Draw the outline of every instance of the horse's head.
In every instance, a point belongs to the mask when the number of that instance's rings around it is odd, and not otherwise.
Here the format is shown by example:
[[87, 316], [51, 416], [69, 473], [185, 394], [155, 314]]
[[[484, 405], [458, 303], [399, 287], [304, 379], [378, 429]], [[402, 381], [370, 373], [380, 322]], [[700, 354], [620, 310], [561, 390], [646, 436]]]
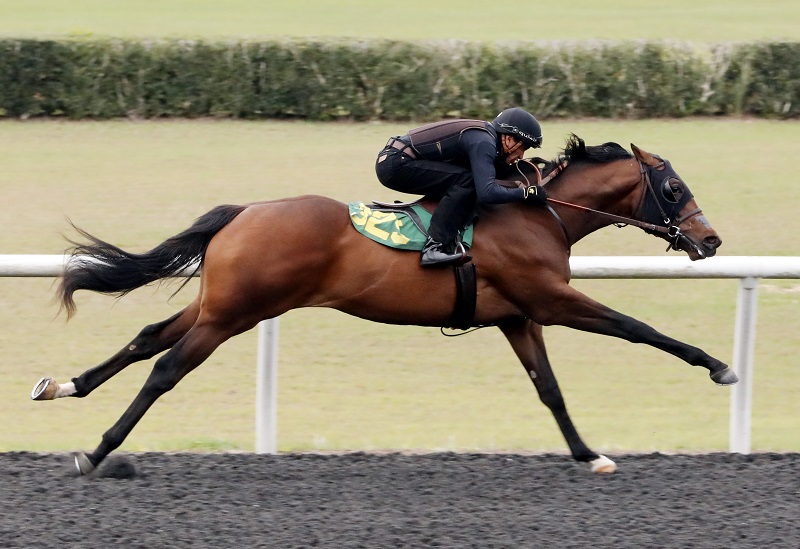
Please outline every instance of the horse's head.
[[668, 241], [672, 249], [685, 251], [692, 261], [714, 256], [722, 241], [700, 209], [687, 185], [671, 166], [670, 162], [655, 155], [642, 150], [631, 144], [635, 158], [639, 161], [646, 186], [638, 216], [640, 220], [663, 228], [667, 231], [646, 231]]

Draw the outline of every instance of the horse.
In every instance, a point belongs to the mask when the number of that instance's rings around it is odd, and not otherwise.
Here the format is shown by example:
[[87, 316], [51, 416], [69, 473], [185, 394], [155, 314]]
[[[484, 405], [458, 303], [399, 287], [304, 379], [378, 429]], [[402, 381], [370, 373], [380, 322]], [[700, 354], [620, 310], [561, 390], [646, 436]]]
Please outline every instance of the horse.
[[[73, 242], [56, 294], [69, 320], [77, 309], [72, 294], [82, 289], [121, 297], [140, 286], [183, 275], [195, 264], [201, 269], [198, 297], [174, 316], [144, 327], [130, 342], [110, 358], [62, 385], [51, 378], [41, 378], [30, 395], [35, 400], [86, 396], [129, 365], [161, 354], [137, 396], [92, 453], [77, 452], [73, 457], [79, 474], [90, 474], [123, 441], [156, 400], [207, 359], [220, 344], [268, 319], [300, 307], [328, 307], [371, 321], [399, 325], [446, 326], [457, 295], [451, 268], [421, 268], [417, 253], [389, 248], [362, 236], [353, 227], [345, 204], [323, 196], [310, 195], [241, 205], [220, 205], [198, 218], [187, 230], [171, 237], [144, 254], [130, 253], [75, 227], [85, 241]], [[612, 473], [617, 464], [589, 448], [572, 423], [545, 349], [542, 326], [559, 325], [649, 345], [706, 369], [715, 383], [728, 386], [739, 381], [733, 370], [701, 349], [669, 337], [646, 324], [603, 305], [570, 286], [570, 249], [582, 237], [613, 223], [634, 225], [669, 242], [668, 248], [685, 252], [692, 261], [714, 256], [722, 241], [699, 207], [687, 185], [667, 160], [631, 144], [632, 154], [613, 141], [591, 147], [573, 133], [556, 159], [532, 161], [533, 170], [519, 170], [516, 181], [545, 185], [549, 196], [546, 208], [524, 202], [479, 207], [471, 252], [475, 266], [477, 295], [472, 326], [494, 326], [504, 334], [535, 387], [541, 402], [550, 409], [575, 461], [588, 463], [593, 473]]]

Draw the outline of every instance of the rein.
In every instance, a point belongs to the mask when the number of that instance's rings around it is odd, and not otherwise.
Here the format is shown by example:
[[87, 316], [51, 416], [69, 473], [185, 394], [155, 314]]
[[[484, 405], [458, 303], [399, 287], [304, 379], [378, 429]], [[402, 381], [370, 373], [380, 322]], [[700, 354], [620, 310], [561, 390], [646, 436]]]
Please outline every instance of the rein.
[[[673, 221], [667, 215], [656, 196], [648, 171], [643, 163], [637, 160], [639, 164], [641, 181], [648, 190], [658, 208], [665, 226], [663, 226], [598, 210], [548, 197], [547, 209], [554, 217], [561, 227], [569, 248], [572, 245], [566, 225], [558, 214], [548, 203], [556, 204], [603, 216], [611, 220], [619, 226], [631, 225], [649, 231], [666, 235], [670, 241], [668, 249], [679, 250], [678, 245], [682, 239], [686, 239], [701, 255], [705, 255], [703, 251], [696, 246], [682, 233], [679, 225], [694, 216], [703, 213], [699, 207], [682, 216], [678, 216]], [[535, 166], [539, 180], [539, 185], [543, 185], [550, 181], [563, 172], [569, 163], [565, 161], [558, 165], [546, 178], [542, 179], [538, 167]]]
[[[542, 186], [552, 180], [566, 169], [568, 162], [564, 161], [560, 163], [543, 179], [541, 175], [541, 172], [536, 164], [531, 162], [526, 162], [526, 164], [532, 167], [535, 171], [537, 178], [536, 185]], [[567, 246], [568, 254], [571, 248], [572, 241], [565, 223], [557, 212], [548, 204], [544, 205], [558, 223], [563, 233]], [[515, 166], [520, 175], [523, 177], [528, 185], [532, 184], [528, 178], [519, 166], [518, 161]], [[578, 206], [548, 198], [548, 203], [550, 201], [578, 207]]]
[[[673, 237], [672, 229], [679, 229], [676, 226], [666, 227], [629, 218], [606, 212], [551, 198], [548, 197], [547, 201], [553, 203], [596, 214], [606, 217], [612, 220], [616, 223], [635, 226], [644, 229], [667, 234]], [[700, 213], [698, 208], [697, 213]]]

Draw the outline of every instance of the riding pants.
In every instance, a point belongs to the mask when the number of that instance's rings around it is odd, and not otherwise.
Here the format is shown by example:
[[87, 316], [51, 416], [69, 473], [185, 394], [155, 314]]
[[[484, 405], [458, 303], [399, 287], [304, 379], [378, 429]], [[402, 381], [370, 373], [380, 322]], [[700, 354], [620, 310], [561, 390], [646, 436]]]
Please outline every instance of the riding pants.
[[379, 180], [386, 187], [400, 192], [423, 195], [440, 200], [432, 216], [429, 234], [432, 239], [448, 246], [454, 243], [458, 233], [472, 218], [476, 201], [475, 186], [471, 170], [466, 168], [448, 163], [422, 159], [411, 157], [414, 153], [409, 148], [401, 150], [392, 146], [393, 138], [380, 153], [376, 162], [376, 173]]

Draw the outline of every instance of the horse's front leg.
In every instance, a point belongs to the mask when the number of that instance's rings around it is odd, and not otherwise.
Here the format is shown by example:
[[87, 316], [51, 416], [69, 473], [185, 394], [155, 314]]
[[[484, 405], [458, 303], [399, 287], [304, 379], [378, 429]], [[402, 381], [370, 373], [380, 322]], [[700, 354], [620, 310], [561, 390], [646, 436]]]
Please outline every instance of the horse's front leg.
[[102, 363], [86, 371], [69, 382], [60, 384], [52, 378], [41, 378], [30, 393], [33, 400], [51, 400], [68, 396], [85, 397], [102, 384], [131, 364], [140, 361], [149, 359], [171, 347], [186, 333], [196, 320], [199, 310], [199, 301], [196, 301], [182, 311], [165, 320], [143, 328], [137, 336], [114, 355]]
[[712, 380], [719, 385], [731, 385], [738, 382], [738, 377], [728, 365], [706, 353], [701, 349], [687, 344], [665, 335], [644, 323], [601, 304], [569, 286], [565, 286], [565, 290], [559, 298], [538, 309], [545, 312], [537, 315], [536, 320], [546, 325], [555, 324], [589, 332], [616, 337], [635, 343], [641, 343], [649, 345], [673, 355], [692, 365], [706, 368]]
[[573, 424], [568, 414], [565, 403], [548, 359], [542, 334], [542, 326], [524, 318], [515, 318], [499, 325], [535, 386], [541, 400], [551, 411], [569, 447], [573, 457], [579, 462], [590, 462], [593, 472], [610, 473], [616, 470], [614, 462], [604, 456], [596, 454], [584, 443]]

